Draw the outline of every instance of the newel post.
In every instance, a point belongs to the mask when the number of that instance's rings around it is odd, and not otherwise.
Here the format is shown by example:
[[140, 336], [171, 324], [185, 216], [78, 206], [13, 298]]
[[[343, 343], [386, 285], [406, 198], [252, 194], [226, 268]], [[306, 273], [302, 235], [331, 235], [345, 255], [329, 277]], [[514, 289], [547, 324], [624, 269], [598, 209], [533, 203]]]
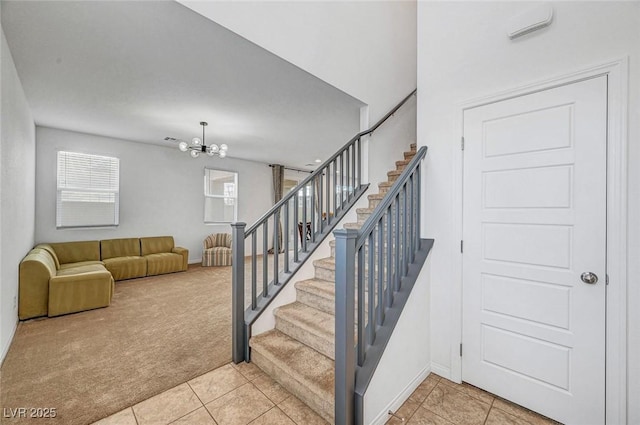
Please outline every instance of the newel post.
[[231, 223], [232, 231], [232, 331], [232, 354], [233, 362], [237, 364], [245, 360], [245, 347], [246, 341], [245, 337], [244, 304], [244, 250], [245, 232], [246, 223], [242, 222]]
[[354, 337], [355, 319], [355, 260], [356, 240], [359, 233], [354, 229], [340, 229], [334, 231], [335, 239], [336, 276], [335, 289], [335, 419], [335, 425], [353, 425], [355, 417], [354, 401], [355, 381], [355, 341]]

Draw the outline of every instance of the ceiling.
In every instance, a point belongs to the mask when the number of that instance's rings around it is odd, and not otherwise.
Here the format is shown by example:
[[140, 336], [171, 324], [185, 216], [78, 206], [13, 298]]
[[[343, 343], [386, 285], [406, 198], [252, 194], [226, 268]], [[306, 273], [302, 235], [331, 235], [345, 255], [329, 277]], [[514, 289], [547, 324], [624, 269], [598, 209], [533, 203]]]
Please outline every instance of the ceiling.
[[176, 2], [170, 1], [10, 1], [2, 0], [2, 26], [36, 124], [145, 143], [174, 147], [176, 143], [162, 140], [167, 136], [188, 140], [201, 134], [200, 121], [208, 121], [206, 143], [228, 143], [231, 157], [305, 168], [317, 158], [326, 159], [359, 130], [359, 109], [363, 103]]

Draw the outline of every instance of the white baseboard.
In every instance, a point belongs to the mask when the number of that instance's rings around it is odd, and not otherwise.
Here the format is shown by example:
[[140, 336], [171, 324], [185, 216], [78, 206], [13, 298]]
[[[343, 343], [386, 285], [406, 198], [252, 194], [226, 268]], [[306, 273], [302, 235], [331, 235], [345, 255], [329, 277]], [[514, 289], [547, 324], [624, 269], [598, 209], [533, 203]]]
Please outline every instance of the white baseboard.
[[9, 349], [11, 345], [16, 332], [19, 321], [16, 321], [11, 332], [11, 334], [5, 347], [2, 347], [2, 351], [0, 354], [0, 367], [1, 367], [4, 361]]
[[433, 362], [431, 364], [431, 371], [435, 374], [439, 376], [448, 379], [452, 378], [451, 377], [451, 371], [450, 367], [446, 366]]
[[387, 405], [371, 423], [370, 425], [381, 425], [386, 423], [389, 419], [389, 415], [388, 413], [390, 410], [394, 412], [397, 411], [431, 372], [431, 367], [427, 366], [412, 380], [398, 396]]

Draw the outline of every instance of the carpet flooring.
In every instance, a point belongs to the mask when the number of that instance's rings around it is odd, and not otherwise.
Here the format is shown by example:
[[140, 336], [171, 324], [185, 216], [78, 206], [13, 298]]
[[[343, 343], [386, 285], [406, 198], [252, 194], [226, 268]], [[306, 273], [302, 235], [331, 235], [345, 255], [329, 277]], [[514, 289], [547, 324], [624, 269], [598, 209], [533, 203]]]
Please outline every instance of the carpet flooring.
[[[231, 360], [231, 268], [190, 266], [187, 272], [117, 282], [114, 297], [110, 307], [64, 316], [21, 322], [0, 372], [0, 405], [2, 413], [1, 423], [84, 425], [100, 419], [225, 364]], [[56, 419], [21, 418], [11, 419], [10, 409], [22, 408], [56, 408]]]

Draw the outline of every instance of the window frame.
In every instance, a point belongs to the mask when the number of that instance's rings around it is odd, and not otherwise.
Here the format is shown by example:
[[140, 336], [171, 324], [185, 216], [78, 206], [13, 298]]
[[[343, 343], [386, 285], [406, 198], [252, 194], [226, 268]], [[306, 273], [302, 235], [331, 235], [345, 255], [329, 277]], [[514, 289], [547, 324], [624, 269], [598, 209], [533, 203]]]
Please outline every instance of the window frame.
[[[115, 156], [60, 149], [56, 151], [56, 200], [55, 213], [56, 229], [85, 229], [108, 228], [115, 228], [119, 226], [120, 212], [120, 158]], [[110, 160], [115, 160], [116, 164], [117, 178], [117, 189], [108, 189], [73, 187], [60, 187], [60, 162], [62, 154], [66, 154], [79, 155], [89, 157], [93, 157], [106, 158]], [[64, 191], [68, 192], [91, 193], [102, 193], [114, 195], [114, 219], [113, 223], [99, 224], [86, 224], [64, 225], [60, 224], [65, 220], [60, 217], [60, 209], [61, 197]]]
[[[204, 195], [203, 210], [203, 221], [205, 225], [229, 224], [230, 223], [237, 222], [238, 218], [238, 198], [239, 188], [238, 184], [239, 178], [239, 173], [236, 171], [205, 166], [203, 172], [203, 191]], [[235, 193], [233, 197], [225, 196], [224, 194], [220, 195], [207, 194], [207, 175], [209, 170], [234, 174]], [[234, 207], [233, 220], [229, 221], [207, 221], [207, 205], [206, 200], [207, 198], [224, 199], [222, 200], [231, 199], [235, 199]]]

